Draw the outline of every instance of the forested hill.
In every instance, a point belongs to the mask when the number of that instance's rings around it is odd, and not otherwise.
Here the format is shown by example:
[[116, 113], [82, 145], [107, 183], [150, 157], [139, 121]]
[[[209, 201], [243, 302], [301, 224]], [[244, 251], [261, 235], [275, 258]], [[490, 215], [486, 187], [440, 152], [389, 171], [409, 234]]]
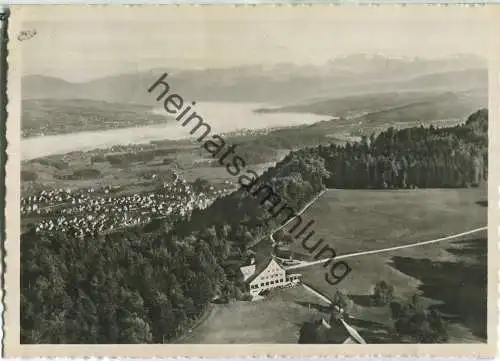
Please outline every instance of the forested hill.
[[[265, 236], [280, 220], [270, 220], [270, 213], [243, 188], [216, 201], [206, 210], [193, 212], [189, 220], [182, 221], [170, 227], [157, 220], [147, 225], [105, 235], [73, 238], [67, 233], [37, 234], [32, 230], [21, 236], [21, 343], [166, 343], [187, 330], [205, 311], [214, 297], [222, 300], [247, 297], [239, 270], [249, 254], [248, 245]], [[480, 182], [487, 175], [487, 110], [480, 110], [470, 116], [464, 125], [442, 129], [417, 127], [400, 130], [390, 129], [378, 135], [365, 138], [360, 142], [343, 146], [315, 147], [292, 152], [260, 177], [259, 184], [269, 183], [282, 200], [298, 210], [325, 186], [350, 188], [407, 187], [468, 187]]]
[[364, 137], [361, 142], [342, 146], [332, 145], [328, 147], [321, 146], [312, 152], [325, 160], [326, 169], [333, 174], [326, 181], [326, 186], [334, 188], [433, 188], [474, 186], [486, 179], [487, 174], [488, 118], [487, 109], [482, 109], [469, 116], [465, 124], [449, 128], [416, 127], [397, 130], [392, 127], [376, 136]]

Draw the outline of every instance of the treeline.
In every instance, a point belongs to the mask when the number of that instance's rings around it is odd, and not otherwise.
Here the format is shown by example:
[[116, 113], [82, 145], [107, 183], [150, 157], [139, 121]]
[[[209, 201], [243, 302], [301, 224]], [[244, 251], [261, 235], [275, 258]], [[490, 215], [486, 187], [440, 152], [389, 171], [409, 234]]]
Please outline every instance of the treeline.
[[107, 155], [101, 154], [93, 155], [90, 159], [91, 163], [97, 163], [108, 162], [113, 165], [129, 165], [136, 162], [148, 162], [153, 161], [156, 157], [160, 157], [173, 154], [177, 152], [177, 149], [165, 148], [158, 148], [156, 149], [138, 150], [121, 153], [111, 154]]
[[[147, 225], [95, 237], [75, 238], [67, 234], [37, 234], [32, 230], [21, 236], [21, 343], [166, 343], [186, 331], [207, 308], [212, 300], [246, 299], [246, 289], [239, 270], [250, 255], [247, 247], [266, 237], [282, 219], [271, 217], [271, 204], [260, 205], [265, 195], [243, 187], [233, 193], [217, 200], [206, 210], [193, 212], [189, 218], [169, 224], [156, 220]], [[437, 174], [452, 167], [446, 160], [457, 159], [454, 165], [462, 167], [463, 183], [450, 175], [451, 186], [465, 186], [474, 179], [474, 158], [483, 157], [482, 175], [486, 175], [487, 111], [481, 111], [472, 115], [465, 126], [445, 129], [415, 128], [405, 131], [388, 130], [372, 140], [344, 146], [317, 147], [292, 152], [259, 177], [251, 172], [239, 176], [238, 183], [245, 185], [255, 181], [254, 189], [263, 184], [269, 184], [282, 203], [298, 211], [327, 185], [350, 188], [382, 187], [397, 186], [393, 170], [388, 172], [393, 178], [383, 176], [387, 169], [378, 166], [380, 160], [399, 161], [399, 156], [408, 158], [406, 185], [439, 185]], [[365, 162], [370, 153], [377, 163]], [[438, 172], [427, 172], [430, 166], [437, 168]]]
[[329, 147], [321, 146], [311, 151], [325, 160], [326, 169], [331, 172], [331, 177], [325, 180], [327, 186], [333, 188], [434, 188], [475, 186], [487, 179], [488, 114], [486, 109], [482, 109], [469, 116], [466, 124], [449, 128], [415, 127], [398, 130], [390, 128], [376, 136], [372, 134], [369, 138], [364, 136], [361, 142], [339, 146], [333, 144]]
[[397, 337], [399, 342], [408, 343], [443, 343], [448, 341], [448, 325], [441, 314], [435, 306], [425, 306], [422, 302], [421, 295], [418, 293], [413, 294], [409, 299], [394, 299], [395, 290], [394, 286], [384, 281], [379, 281], [374, 286], [371, 300], [373, 306], [389, 307], [394, 326], [394, 332]]
[[69, 180], [80, 180], [93, 179], [97, 179], [101, 177], [101, 172], [97, 169], [92, 168], [90, 167], [86, 167], [88, 168], [84, 168], [75, 170], [70, 174], [66, 174], [56, 175], [55, 177], [60, 179]]

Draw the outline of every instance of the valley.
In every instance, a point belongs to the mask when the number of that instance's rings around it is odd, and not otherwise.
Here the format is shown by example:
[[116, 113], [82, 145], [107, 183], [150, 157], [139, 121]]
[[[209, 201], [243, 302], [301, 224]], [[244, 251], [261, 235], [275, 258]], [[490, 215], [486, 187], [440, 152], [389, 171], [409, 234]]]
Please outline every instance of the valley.
[[[258, 267], [273, 255], [285, 269], [287, 261], [314, 261], [314, 253], [305, 251], [300, 241], [292, 242], [285, 228], [276, 233], [282, 219], [270, 219], [266, 205], [249, 196], [250, 190], [198, 144], [176, 121], [159, 112], [145, 90], [162, 69], [73, 83], [42, 76], [27, 76], [22, 129], [21, 195], [23, 318], [22, 343], [100, 343], [285, 343], [314, 342], [314, 337], [303, 338], [306, 328], [331, 315], [326, 299], [345, 308], [346, 318], [368, 343], [408, 342], [412, 340], [439, 342], [486, 342], [486, 230], [442, 242], [401, 249], [397, 247], [441, 238], [487, 226], [488, 118], [484, 69], [457, 63], [391, 60], [379, 72], [368, 65], [379, 60], [360, 57], [312, 68], [301, 68], [301, 75], [290, 76], [298, 67], [215, 69], [170, 72], [169, 81], [188, 99], [199, 101], [197, 111], [216, 133], [238, 147], [238, 154], [256, 171], [259, 183], [270, 184], [285, 204], [298, 211], [309, 205], [301, 216], [315, 221], [314, 236], [347, 260], [351, 272], [336, 285], [327, 282], [323, 263], [297, 267], [302, 285], [252, 295], [241, 269], [255, 261]], [[419, 322], [415, 332], [402, 326], [415, 310], [420, 315], [438, 317], [439, 332]], [[68, 306], [72, 313], [56, 320], [50, 308], [35, 309], [42, 299], [49, 299], [58, 310]], [[373, 295], [381, 284], [392, 292], [384, 302]], [[35, 279], [46, 294], [33, 292]], [[57, 333], [63, 326], [77, 331], [67, 334]], [[406, 311], [395, 316], [393, 302]], [[397, 249], [375, 254], [364, 253], [393, 247]], [[69, 279], [76, 289], [62, 287]], [[102, 310], [95, 306], [104, 302], [109, 308]], [[308, 287], [323, 295], [322, 301]]]

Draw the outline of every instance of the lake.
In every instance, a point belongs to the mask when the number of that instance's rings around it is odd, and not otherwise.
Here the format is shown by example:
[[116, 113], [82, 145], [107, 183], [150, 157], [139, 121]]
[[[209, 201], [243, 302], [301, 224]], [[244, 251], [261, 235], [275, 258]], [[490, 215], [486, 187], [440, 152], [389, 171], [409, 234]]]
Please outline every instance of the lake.
[[[191, 126], [184, 127], [174, 120], [166, 120], [165, 124], [136, 127], [84, 132], [46, 136], [40, 136], [21, 139], [21, 151], [22, 161], [57, 154], [63, 154], [75, 151], [87, 151], [99, 148], [109, 148], [114, 145], [140, 144], [160, 140], [177, 140], [192, 137], [189, 133]], [[243, 129], [262, 129], [275, 127], [294, 126], [306, 124], [311, 124], [328, 119], [332, 117], [303, 113], [253, 113], [255, 109], [264, 108], [266, 104], [248, 103], [242, 103], [200, 102], [195, 105], [191, 111], [196, 111], [212, 129], [211, 134], [225, 133]], [[159, 114], [168, 114], [162, 109], [153, 109], [152, 112]]]

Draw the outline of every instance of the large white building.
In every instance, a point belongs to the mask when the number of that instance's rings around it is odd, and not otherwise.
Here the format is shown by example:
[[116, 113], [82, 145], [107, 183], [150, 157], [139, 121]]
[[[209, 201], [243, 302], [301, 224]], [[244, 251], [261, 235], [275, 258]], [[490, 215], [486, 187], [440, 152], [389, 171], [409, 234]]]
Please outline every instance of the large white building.
[[289, 286], [299, 283], [301, 275], [296, 273], [288, 273], [273, 257], [265, 262], [262, 262], [259, 266], [254, 263], [248, 266], [244, 266], [240, 268], [243, 275], [244, 279], [248, 286], [250, 291], [250, 294], [254, 296], [259, 295], [262, 291]]

